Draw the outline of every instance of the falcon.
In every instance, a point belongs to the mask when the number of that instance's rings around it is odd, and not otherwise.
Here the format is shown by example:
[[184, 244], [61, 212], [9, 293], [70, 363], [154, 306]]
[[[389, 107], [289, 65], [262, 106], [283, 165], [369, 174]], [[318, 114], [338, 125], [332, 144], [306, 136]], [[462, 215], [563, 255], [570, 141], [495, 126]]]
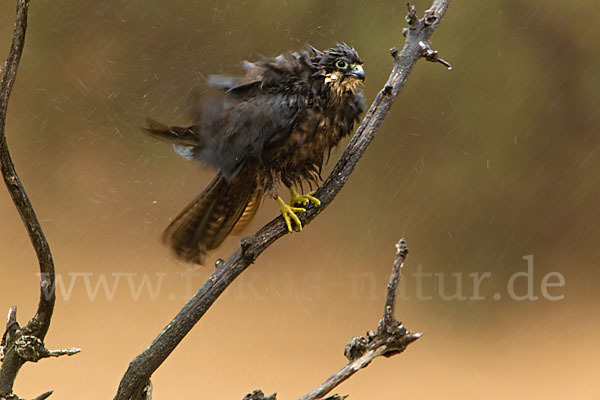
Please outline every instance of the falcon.
[[[172, 143], [176, 152], [186, 158], [217, 169], [217, 174], [198, 196], [181, 211], [164, 231], [162, 238], [180, 260], [201, 264], [208, 251], [217, 248], [229, 234], [239, 233], [254, 216], [263, 197], [270, 196], [276, 200], [289, 231], [303, 229], [297, 214], [306, 211], [306, 207], [321, 205], [313, 192], [299, 194], [305, 184], [311, 188], [321, 181], [321, 170], [333, 147], [350, 134], [364, 109], [360, 85], [364, 80], [363, 63], [355, 49], [343, 43], [321, 52], [310, 45], [301, 51], [283, 54], [275, 58], [243, 63], [245, 75], [241, 77], [211, 76], [208, 81], [209, 85], [218, 89], [218, 94], [202, 99], [194, 112], [193, 123], [189, 126], [170, 126], [148, 119], [144, 131], [151, 136]], [[277, 188], [281, 182], [288, 188], [291, 198], [287, 203], [278, 195]]]

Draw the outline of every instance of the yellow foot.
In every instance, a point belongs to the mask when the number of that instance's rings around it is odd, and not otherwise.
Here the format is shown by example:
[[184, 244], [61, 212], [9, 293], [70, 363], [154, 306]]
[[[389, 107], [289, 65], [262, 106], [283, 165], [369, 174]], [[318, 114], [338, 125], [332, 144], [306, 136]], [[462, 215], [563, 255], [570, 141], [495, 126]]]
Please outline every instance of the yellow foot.
[[312, 195], [316, 192], [312, 191], [307, 194], [301, 195], [292, 187], [289, 187], [291, 198], [290, 204], [300, 204], [305, 206], [309, 204], [310, 201], [313, 205], [317, 207], [321, 205], [321, 201], [317, 198]]
[[297, 228], [298, 233], [302, 230], [302, 225], [296, 213], [299, 212], [306, 212], [305, 208], [299, 207], [294, 207], [293, 205], [294, 203], [289, 204], [285, 203], [283, 199], [279, 195], [276, 199], [280, 206], [280, 210], [282, 215], [284, 219], [289, 232], [293, 232], [292, 231], [291, 221], [293, 220]]

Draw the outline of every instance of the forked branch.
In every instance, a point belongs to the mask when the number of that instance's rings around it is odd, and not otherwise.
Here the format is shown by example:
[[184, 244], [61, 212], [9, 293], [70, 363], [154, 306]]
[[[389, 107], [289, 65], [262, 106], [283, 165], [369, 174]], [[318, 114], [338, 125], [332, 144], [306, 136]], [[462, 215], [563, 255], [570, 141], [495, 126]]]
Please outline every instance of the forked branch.
[[[12, 44], [2, 72], [2, 80], [0, 84], [0, 167], [2, 176], [13, 201], [22, 219], [38, 258], [40, 274], [40, 295], [36, 314], [24, 327], [20, 327], [16, 318], [16, 307], [11, 307], [1, 345], [2, 363], [0, 370], [0, 398], [17, 398], [12, 392], [15, 379], [21, 366], [27, 361], [35, 362], [42, 358], [58, 356], [64, 354], [74, 354], [79, 349], [71, 349], [63, 351], [50, 351], [45, 348], [43, 341], [49, 328], [54, 307], [55, 299], [54, 289], [55, 281], [55, 274], [53, 261], [49, 246], [28, 196], [17, 174], [9, 152], [5, 132], [6, 118], [9, 98], [15, 81], [20, 60], [24, 45], [29, 4], [29, 0], [18, 0]], [[48, 397], [51, 391], [37, 397], [41, 399]]]
[[353, 337], [346, 346], [344, 354], [349, 359], [349, 363], [308, 394], [298, 400], [314, 400], [321, 399], [332, 390], [357, 372], [371, 363], [378, 356], [390, 357], [403, 352], [409, 344], [421, 337], [421, 333], [411, 333], [396, 319], [394, 312], [397, 290], [404, 261], [408, 253], [405, 240], [401, 239], [396, 245], [396, 256], [387, 290], [386, 301], [382, 317], [375, 332], [369, 331], [364, 337]]
[[[330, 392], [361, 369], [367, 366], [376, 358], [380, 356], [389, 357], [403, 352], [409, 344], [421, 337], [421, 333], [412, 333], [406, 330], [401, 322], [396, 319], [394, 312], [397, 291], [404, 262], [408, 252], [405, 239], [401, 239], [396, 245], [396, 255], [387, 289], [386, 300], [382, 316], [376, 331], [368, 331], [366, 335], [361, 337], [353, 337], [346, 346], [344, 353], [350, 362], [309, 393], [298, 400], [342, 400], [348, 396], [334, 394], [324, 397]], [[261, 390], [255, 390], [251, 393], [246, 395], [242, 400], [276, 400], [276, 393], [266, 397]]]

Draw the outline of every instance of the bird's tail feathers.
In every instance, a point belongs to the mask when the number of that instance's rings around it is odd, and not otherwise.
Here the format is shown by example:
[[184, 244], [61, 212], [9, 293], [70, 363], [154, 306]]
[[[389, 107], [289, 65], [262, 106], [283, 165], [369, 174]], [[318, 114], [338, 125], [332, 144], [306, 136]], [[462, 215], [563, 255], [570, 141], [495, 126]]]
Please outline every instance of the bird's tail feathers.
[[156, 121], [149, 118], [146, 118], [147, 127], [142, 128], [145, 133], [153, 137], [176, 145], [185, 146], [200, 146], [200, 138], [191, 127], [186, 127], [170, 126]]
[[[235, 227], [239, 223], [245, 226], [254, 215], [256, 208], [251, 204], [259, 204], [261, 193], [256, 187], [256, 182], [252, 174], [239, 173], [231, 182], [227, 181], [223, 175], [219, 174], [210, 182], [200, 195], [189, 204], [171, 223], [165, 230], [162, 237], [163, 241], [173, 250], [178, 259], [188, 262], [202, 264], [204, 257], [208, 251], [219, 246]], [[248, 214], [245, 218], [241, 218], [244, 214]], [[244, 211], [251, 209], [249, 213]]]
[[263, 191], [259, 189], [256, 189], [237, 222], [230, 233], [232, 235], [236, 235], [241, 234], [248, 225], [252, 220], [256, 214], [258, 210], [260, 203], [262, 199]]

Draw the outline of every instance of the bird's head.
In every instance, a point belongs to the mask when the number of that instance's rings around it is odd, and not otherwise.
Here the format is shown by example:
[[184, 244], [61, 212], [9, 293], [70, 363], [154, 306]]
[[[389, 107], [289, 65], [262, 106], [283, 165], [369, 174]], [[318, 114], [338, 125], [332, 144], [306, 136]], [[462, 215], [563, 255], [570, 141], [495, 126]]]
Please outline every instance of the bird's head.
[[320, 54], [319, 60], [316, 66], [319, 70], [320, 74], [325, 77], [325, 83], [329, 85], [338, 92], [343, 91], [353, 91], [365, 78], [364, 70], [362, 66], [363, 63], [355, 49], [343, 43], [339, 43], [334, 47], [326, 50]]

